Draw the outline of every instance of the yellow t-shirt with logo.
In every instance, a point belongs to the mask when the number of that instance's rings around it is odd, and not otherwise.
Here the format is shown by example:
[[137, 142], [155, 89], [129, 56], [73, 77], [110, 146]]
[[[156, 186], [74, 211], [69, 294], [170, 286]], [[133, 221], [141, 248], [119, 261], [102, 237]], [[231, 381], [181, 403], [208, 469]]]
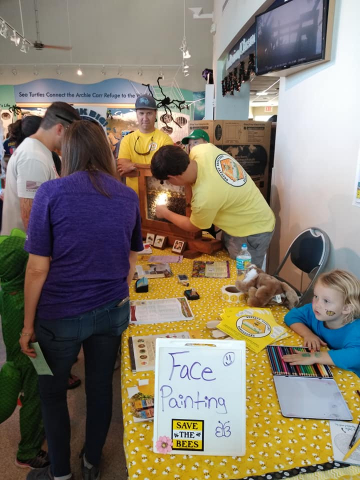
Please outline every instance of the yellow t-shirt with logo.
[[[150, 164], [154, 153], [161, 147], [165, 145], [173, 145], [172, 139], [165, 133], [157, 129], [150, 133], [141, 133], [139, 129], [127, 135], [121, 141], [118, 158], [130, 159], [133, 163], [144, 164]], [[134, 177], [126, 178], [126, 184], [134, 190], [138, 195], [138, 178]], [[150, 152], [148, 155], [140, 155], [135, 152], [135, 147], [138, 153]]]
[[189, 157], [197, 163], [197, 179], [192, 188], [191, 212], [190, 222], [200, 229], [207, 229], [213, 224], [230, 235], [240, 237], [273, 231], [275, 224], [275, 218], [273, 213], [260, 191], [246, 171], [242, 168], [240, 164], [229, 155], [212, 144], [202, 144], [192, 148]]

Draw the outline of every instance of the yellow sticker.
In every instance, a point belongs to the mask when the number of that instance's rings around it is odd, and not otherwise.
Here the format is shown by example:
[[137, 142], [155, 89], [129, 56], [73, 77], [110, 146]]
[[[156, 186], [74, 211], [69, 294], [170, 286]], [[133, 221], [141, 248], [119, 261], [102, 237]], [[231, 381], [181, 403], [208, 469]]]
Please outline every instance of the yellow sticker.
[[204, 421], [202, 420], [172, 419], [172, 434], [173, 450], [191, 450], [204, 451]]

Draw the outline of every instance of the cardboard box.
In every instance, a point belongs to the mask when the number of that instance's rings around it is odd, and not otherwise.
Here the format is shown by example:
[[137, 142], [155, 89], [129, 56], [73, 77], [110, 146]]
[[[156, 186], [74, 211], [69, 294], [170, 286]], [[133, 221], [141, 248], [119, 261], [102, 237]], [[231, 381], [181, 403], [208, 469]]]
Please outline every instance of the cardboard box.
[[271, 123], [267, 122], [249, 121], [213, 120], [214, 121], [205, 120], [190, 122], [190, 131], [196, 128], [200, 128], [208, 132], [210, 138], [210, 142], [227, 153], [240, 163], [251, 177], [262, 193], [267, 200], [269, 199], [269, 176], [270, 154]]
[[210, 140], [210, 143], [214, 143], [214, 130], [213, 123], [215, 123], [211, 120], [200, 120], [196, 121], [190, 121], [189, 124], [189, 135], [193, 130], [197, 129], [201, 129], [207, 132], [209, 136]]

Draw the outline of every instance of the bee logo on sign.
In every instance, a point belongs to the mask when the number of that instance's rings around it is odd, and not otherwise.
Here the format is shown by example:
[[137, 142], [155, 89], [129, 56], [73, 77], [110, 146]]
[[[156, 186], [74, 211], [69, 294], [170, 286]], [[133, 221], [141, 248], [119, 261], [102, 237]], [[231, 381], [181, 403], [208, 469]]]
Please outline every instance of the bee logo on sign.
[[172, 440], [173, 444], [172, 448], [173, 450], [204, 451], [204, 420], [195, 420], [173, 419], [172, 422]]

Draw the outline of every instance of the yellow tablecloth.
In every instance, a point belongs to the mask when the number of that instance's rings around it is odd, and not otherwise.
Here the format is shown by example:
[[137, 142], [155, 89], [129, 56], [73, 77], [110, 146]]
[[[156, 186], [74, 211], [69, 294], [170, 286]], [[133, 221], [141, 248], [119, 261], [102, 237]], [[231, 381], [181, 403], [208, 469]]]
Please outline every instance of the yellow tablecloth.
[[[124, 445], [130, 479], [149, 480], [161, 478], [180, 480], [229, 479], [239, 479], [263, 474], [265, 479], [284, 477], [264, 475], [270, 473], [329, 462], [333, 460], [329, 421], [294, 419], [288, 419], [281, 415], [269, 363], [265, 351], [256, 354], [247, 349], [246, 355], [247, 399], [246, 454], [242, 457], [232, 457], [197, 455], [161, 455], [153, 453], [152, 446], [153, 426], [151, 422], [133, 423], [127, 391], [128, 387], [136, 384], [139, 379], [152, 377], [154, 372], [146, 372], [133, 374], [131, 370], [128, 343], [129, 336], [154, 334], [193, 329], [199, 329], [203, 338], [212, 338], [206, 327], [207, 321], [219, 319], [219, 313], [229, 305], [221, 299], [220, 291], [222, 286], [235, 283], [236, 276], [235, 261], [229, 259], [223, 251], [213, 256], [203, 255], [200, 260], [230, 260], [231, 278], [223, 279], [191, 278], [193, 260], [184, 260], [179, 264], [170, 264], [174, 274], [172, 278], [149, 279], [149, 293], [136, 294], [132, 284], [131, 289], [131, 299], [147, 299], [182, 297], [185, 288], [177, 282], [176, 275], [182, 273], [188, 274], [190, 281], [190, 286], [196, 289], [200, 296], [199, 300], [190, 302], [195, 317], [194, 321], [130, 326], [122, 337], [122, 363], [121, 370], [123, 415], [124, 419]], [[355, 390], [360, 388], [359, 378], [354, 374], [334, 368], [334, 377], [357, 423], [360, 419], [360, 399], [356, 395]], [[291, 477], [298, 479], [351, 479], [360, 478], [360, 467], [348, 467]], [[279, 324], [283, 324], [283, 318], [287, 310], [281, 306], [273, 306], [271, 311]], [[301, 338], [292, 332], [291, 336], [280, 344], [301, 345]], [[172, 253], [169, 249], [164, 251], [154, 249], [154, 255], [167, 255]], [[142, 258], [141, 263], [146, 263]]]

